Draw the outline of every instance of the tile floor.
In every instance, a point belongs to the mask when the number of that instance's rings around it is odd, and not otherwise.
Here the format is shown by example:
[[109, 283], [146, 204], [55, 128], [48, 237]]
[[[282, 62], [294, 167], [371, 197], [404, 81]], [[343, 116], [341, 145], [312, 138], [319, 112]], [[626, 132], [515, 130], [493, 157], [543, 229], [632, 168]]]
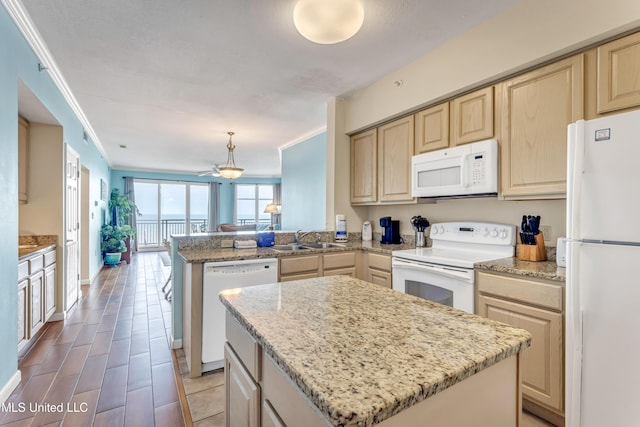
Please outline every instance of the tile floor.
[[[91, 285], [83, 286], [83, 295], [66, 320], [49, 323], [30, 351], [18, 361], [22, 377], [20, 384], [6, 402], [14, 404], [17, 410], [0, 412], [0, 424], [18, 426], [91, 426], [183, 426], [184, 422], [174, 371], [174, 363], [166, 332], [170, 325], [170, 304], [162, 298], [160, 290], [169, 272], [162, 264], [157, 253], [145, 253], [133, 256], [131, 265], [124, 265], [111, 269], [103, 269]], [[78, 410], [55, 411], [54, 405]], [[39, 409], [31, 405], [42, 404]], [[19, 410], [22, 403], [25, 411]]]
[[202, 377], [196, 378], [189, 378], [186, 358], [183, 351], [180, 348], [176, 353], [183, 386], [187, 401], [192, 421], [195, 427], [223, 427], [225, 422], [224, 415], [224, 372], [220, 370], [205, 373]]

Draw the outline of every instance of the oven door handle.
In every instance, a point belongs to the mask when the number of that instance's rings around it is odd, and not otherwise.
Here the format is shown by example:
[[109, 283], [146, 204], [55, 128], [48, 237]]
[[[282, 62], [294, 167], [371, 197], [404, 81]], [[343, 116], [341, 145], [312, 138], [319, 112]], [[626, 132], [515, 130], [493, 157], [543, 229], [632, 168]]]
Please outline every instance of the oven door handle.
[[458, 272], [450, 268], [433, 266], [433, 265], [422, 264], [418, 264], [397, 260], [392, 260], [392, 268], [398, 267], [412, 269], [418, 271], [429, 271], [439, 275], [462, 280], [469, 283], [473, 283], [473, 276], [469, 277], [468, 273]]

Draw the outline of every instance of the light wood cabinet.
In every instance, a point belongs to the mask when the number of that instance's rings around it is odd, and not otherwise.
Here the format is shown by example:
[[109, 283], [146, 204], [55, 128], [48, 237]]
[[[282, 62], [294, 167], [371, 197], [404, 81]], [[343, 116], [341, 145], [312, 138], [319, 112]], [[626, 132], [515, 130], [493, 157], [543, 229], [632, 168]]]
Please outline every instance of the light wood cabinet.
[[341, 252], [307, 255], [281, 257], [279, 260], [279, 281], [289, 281], [333, 275], [347, 275], [352, 277], [356, 277], [357, 267], [357, 257], [355, 251]]
[[583, 117], [583, 55], [577, 55], [510, 79], [498, 85], [502, 97], [501, 166], [502, 185], [501, 192], [505, 198], [516, 199], [539, 198], [562, 198], [566, 196], [567, 125]]
[[362, 279], [368, 282], [388, 288], [392, 288], [392, 275], [391, 256], [389, 255], [370, 252], [364, 252], [364, 258], [363, 275]]
[[419, 112], [414, 115], [414, 123], [415, 127], [414, 138], [414, 153], [418, 154], [445, 148], [449, 147], [449, 101], [441, 104], [428, 108]]
[[640, 106], [640, 32], [605, 44], [597, 48], [597, 111], [600, 114]]
[[323, 254], [322, 271], [322, 276], [339, 275], [345, 275], [356, 278], [357, 268], [357, 259], [356, 252], [337, 252], [335, 253], [327, 253]]
[[377, 130], [373, 129], [368, 131], [352, 136], [350, 140], [350, 166], [351, 164], [350, 184], [351, 204], [361, 204], [375, 202], [377, 201]]
[[28, 203], [28, 176], [29, 154], [29, 124], [26, 120], [19, 116], [18, 117], [18, 176], [19, 198], [19, 203]]
[[411, 196], [411, 158], [413, 154], [414, 142], [414, 121], [413, 116], [406, 116], [378, 128], [378, 193], [380, 202], [389, 202], [410, 201], [414, 200]]
[[451, 100], [451, 145], [455, 146], [481, 140], [492, 138], [494, 135], [494, 87], [490, 86]]
[[394, 121], [375, 129], [352, 136], [350, 143], [351, 169], [350, 173], [351, 187], [351, 203], [365, 205], [391, 203], [416, 202], [411, 196], [411, 159], [414, 147], [414, 120], [412, 115]]
[[225, 427], [258, 427], [261, 425], [260, 420], [260, 407], [261, 405], [260, 388], [245, 368], [229, 343], [226, 342], [224, 351], [225, 357], [225, 365], [224, 369], [225, 377]]
[[532, 335], [532, 346], [522, 353], [522, 380], [523, 396], [527, 409], [531, 409], [538, 415], [557, 425], [563, 425], [564, 411], [564, 316], [563, 288], [562, 283], [539, 279], [534, 280], [506, 274], [495, 274], [479, 271], [476, 276], [478, 290], [477, 303], [477, 313], [482, 316], [528, 330]]

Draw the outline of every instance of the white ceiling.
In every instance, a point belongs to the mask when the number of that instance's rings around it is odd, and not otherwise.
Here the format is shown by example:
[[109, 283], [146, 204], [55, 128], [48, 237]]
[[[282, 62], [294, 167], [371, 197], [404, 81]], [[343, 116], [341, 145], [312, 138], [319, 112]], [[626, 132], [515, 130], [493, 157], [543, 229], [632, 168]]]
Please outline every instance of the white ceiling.
[[351, 39], [335, 45], [316, 45], [298, 34], [293, 24], [292, 13], [296, 0], [21, 0], [98, 137], [113, 168], [188, 173], [209, 169], [213, 163], [226, 163], [227, 131], [234, 131], [236, 164], [246, 169], [245, 176], [280, 176], [279, 147], [317, 133], [326, 126], [326, 100], [333, 96], [347, 96], [502, 11], [518, 0], [364, 0], [365, 22], [359, 33]]

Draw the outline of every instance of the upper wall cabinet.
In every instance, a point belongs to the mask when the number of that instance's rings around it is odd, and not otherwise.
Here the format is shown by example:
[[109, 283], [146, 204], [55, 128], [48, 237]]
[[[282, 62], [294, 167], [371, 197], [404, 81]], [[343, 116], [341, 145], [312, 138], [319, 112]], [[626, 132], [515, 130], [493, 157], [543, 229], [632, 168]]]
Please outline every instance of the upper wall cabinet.
[[358, 204], [375, 203], [377, 200], [377, 130], [373, 129], [368, 131], [352, 136], [350, 140], [350, 160], [351, 168], [350, 185], [351, 204]]
[[419, 112], [414, 115], [415, 129], [415, 145], [414, 150], [416, 154], [432, 151], [449, 147], [449, 101]]
[[351, 168], [351, 204], [408, 203], [416, 201], [411, 196], [411, 158], [414, 146], [414, 120], [412, 115], [394, 121], [375, 129], [351, 136], [350, 156]]
[[640, 106], [640, 33], [636, 33], [603, 45], [597, 48], [597, 114]]
[[29, 123], [20, 116], [18, 118], [18, 176], [19, 198], [19, 203], [28, 203], [28, 171], [29, 139]]
[[388, 202], [413, 201], [411, 194], [411, 158], [413, 154], [414, 142], [414, 116], [406, 116], [378, 128], [378, 193], [380, 202]]
[[457, 98], [451, 101], [451, 146], [459, 145], [491, 138], [494, 136], [494, 87], [487, 87]]
[[566, 196], [567, 125], [583, 117], [583, 55], [577, 55], [516, 77], [499, 84], [502, 100], [501, 112], [502, 116], [501, 166], [502, 182], [502, 193], [506, 198], [515, 199], [540, 198], [562, 198]]

